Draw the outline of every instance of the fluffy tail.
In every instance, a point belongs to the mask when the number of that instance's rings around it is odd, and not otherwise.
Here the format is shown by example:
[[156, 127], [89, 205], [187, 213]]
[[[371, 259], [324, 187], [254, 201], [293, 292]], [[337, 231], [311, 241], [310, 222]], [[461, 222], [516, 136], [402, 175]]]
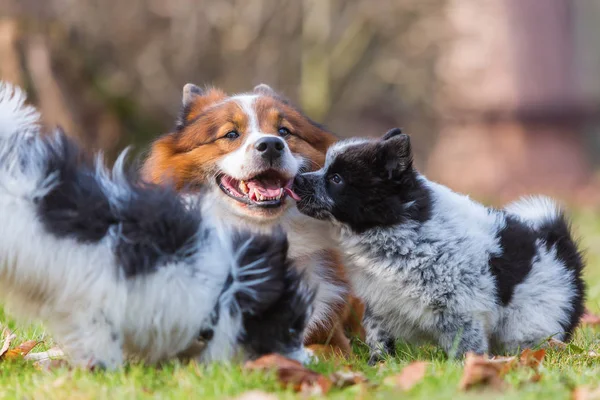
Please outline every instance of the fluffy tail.
[[585, 296], [585, 287], [582, 275], [584, 267], [583, 257], [577, 242], [573, 236], [570, 221], [561, 207], [552, 199], [542, 196], [528, 197], [517, 201], [507, 206], [505, 210], [527, 224], [533, 229], [549, 251], [555, 251], [556, 257], [564, 266], [566, 270], [571, 271], [571, 277], [575, 292], [571, 302], [572, 312], [569, 320], [564, 327], [567, 341], [578, 324], [583, 313]]
[[26, 96], [24, 92], [19, 88], [5, 82], [0, 81], [0, 138], [5, 139], [13, 136], [17, 134], [26, 134], [27, 132], [35, 134], [39, 128], [39, 114], [35, 108], [25, 104]]
[[525, 223], [535, 229], [548, 221], [552, 221], [561, 218], [563, 214], [561, 207], [552, 199], [544, 196], [531, 196], [529, 197], [525, 197], [507, 205], [505, 208], [506, 212], [515, 216]]

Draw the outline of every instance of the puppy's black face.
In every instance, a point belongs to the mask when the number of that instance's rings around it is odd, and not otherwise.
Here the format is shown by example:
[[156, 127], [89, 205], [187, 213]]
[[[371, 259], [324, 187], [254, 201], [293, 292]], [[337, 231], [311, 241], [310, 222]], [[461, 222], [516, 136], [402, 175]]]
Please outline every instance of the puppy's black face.
[[301, 198], [297, 205], [300, 212], [318, 219], [331, 219], [348, 226], [354, 231], [360, 233], [372, 228], [391, 226], [410, 219], [424, 220], [428, 218], [429, 200], [428, 193], [419, 180], [412, 164], [412, 155], [409, 137], [396, 128], [386, 133], [381, 140], [350, 140], [338, 143], [328, 150], [325, 167], [318, 171], [299, 175], [295, 180], [293, 189]]

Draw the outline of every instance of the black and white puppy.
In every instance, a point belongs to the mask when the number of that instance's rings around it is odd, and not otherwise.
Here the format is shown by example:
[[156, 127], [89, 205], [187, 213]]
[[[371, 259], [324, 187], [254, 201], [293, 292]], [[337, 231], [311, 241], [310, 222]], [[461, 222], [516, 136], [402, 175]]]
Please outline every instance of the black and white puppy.
[[302, 332], [311, 312], [313, 293], [287, 259], [288, 242], [285, 235], [254, 235], [220, 229], [171, 189], [146, 184], [123, 172], [124, 153], [109, 173], [100, 160], [90, 161], [60, 129], [49, 135], [41, 135], [37, 110], [24, 104], [25, 96], [21, 90], [0, 82], [0, 299], [15, 316], [42, 320], [77, 366], [116, 368], [127, 358], [152, 363], [178, 357], [192, 357], [204, 362], [276, 352], [304, 361], [308, 359], [302, 345]]
[[584, 291], [582, 257], [571, 235], [569, 225], [560, 208], [549, 199], [541, 197], [522, 199], [502, 209], [488, 208], [427, 179], [414, 169], [409, 137], [394, 128], [380, 140], [355, 139], [339, 142], [328, 151], [325, 167], [318, 171], [300, 175], [295, 179], [294, 189], [301, 198], [297, 205], [301, 212], [316, 218], [332, 220], [339, 229], [341, 245], [347, 257], [351, 281], [358, 294], [366, 303], [365, 328], [373, 362], [392, 349], [396, 337], [415, 342], [425, 339], [436, 342], [449, 354], [461, 355], [467, 352], [511, 351], [540, 344], [552, 336], [560, 340], [569, 340], [583, 311]]

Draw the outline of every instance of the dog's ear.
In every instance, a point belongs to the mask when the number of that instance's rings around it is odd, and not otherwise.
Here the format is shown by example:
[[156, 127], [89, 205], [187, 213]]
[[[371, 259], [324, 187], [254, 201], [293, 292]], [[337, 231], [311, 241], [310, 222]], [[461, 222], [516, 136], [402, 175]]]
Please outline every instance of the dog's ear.
[[203, 89], [191, 83], [187, 83], [183, 88], [182, 93], [182, 105], [180, 113], [176, 123], [176, 130], [178, 131], [183, 129], [187, 123], [195, 119], [209, 106], [223, 100], [227, 97], [226, 93], [214, 88]]
[[182, 99], [182, 105], [185, 107], [189, 105], [197, 96], [202, 96], [204, 93], [202, 89], [194, 84], [190, 83], [186, 83], [183, 88]]
[[399, 179], [404, 172], [412, 167], [412, 153], [410, 139], [408, 135], [404, 134], [398, 129], [387, 132], [382, 141], [378, 143], [377, 154], [378, 165], [384, 177], [388, 179]]
[[254, 87], [253, 92], [257, 94], [259, 94], [276, 97], [278, 95], [277, 94], [269, 85], [262, 83]]

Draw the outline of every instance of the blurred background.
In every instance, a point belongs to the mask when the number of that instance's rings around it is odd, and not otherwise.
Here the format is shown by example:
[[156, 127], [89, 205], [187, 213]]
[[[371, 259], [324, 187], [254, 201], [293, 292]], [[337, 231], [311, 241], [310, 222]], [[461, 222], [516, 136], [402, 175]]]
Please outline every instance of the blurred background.
[[187, 82], [216, 85], [231, 93], [249, 90], [256, 84], [266, 83], [285, 94], [313, 118], [341, 136], [377, 136], [398, 125], [413, 137], [417, 165], [430, 177], [488, 202], [505, 202], [523, 193], [542, 192], [582, 205], [594, 206], [599, 201], [600, 133], [600, 1], [550, 0], [83, 0], [0, 0], [0, 78], [25, 86], [49, 125], [59, 124], [91, 149], [103, 149], [111, 156], [130, 143], [142, 152], [153, 138], [172, 129], [180, 104], [182, 86]]

